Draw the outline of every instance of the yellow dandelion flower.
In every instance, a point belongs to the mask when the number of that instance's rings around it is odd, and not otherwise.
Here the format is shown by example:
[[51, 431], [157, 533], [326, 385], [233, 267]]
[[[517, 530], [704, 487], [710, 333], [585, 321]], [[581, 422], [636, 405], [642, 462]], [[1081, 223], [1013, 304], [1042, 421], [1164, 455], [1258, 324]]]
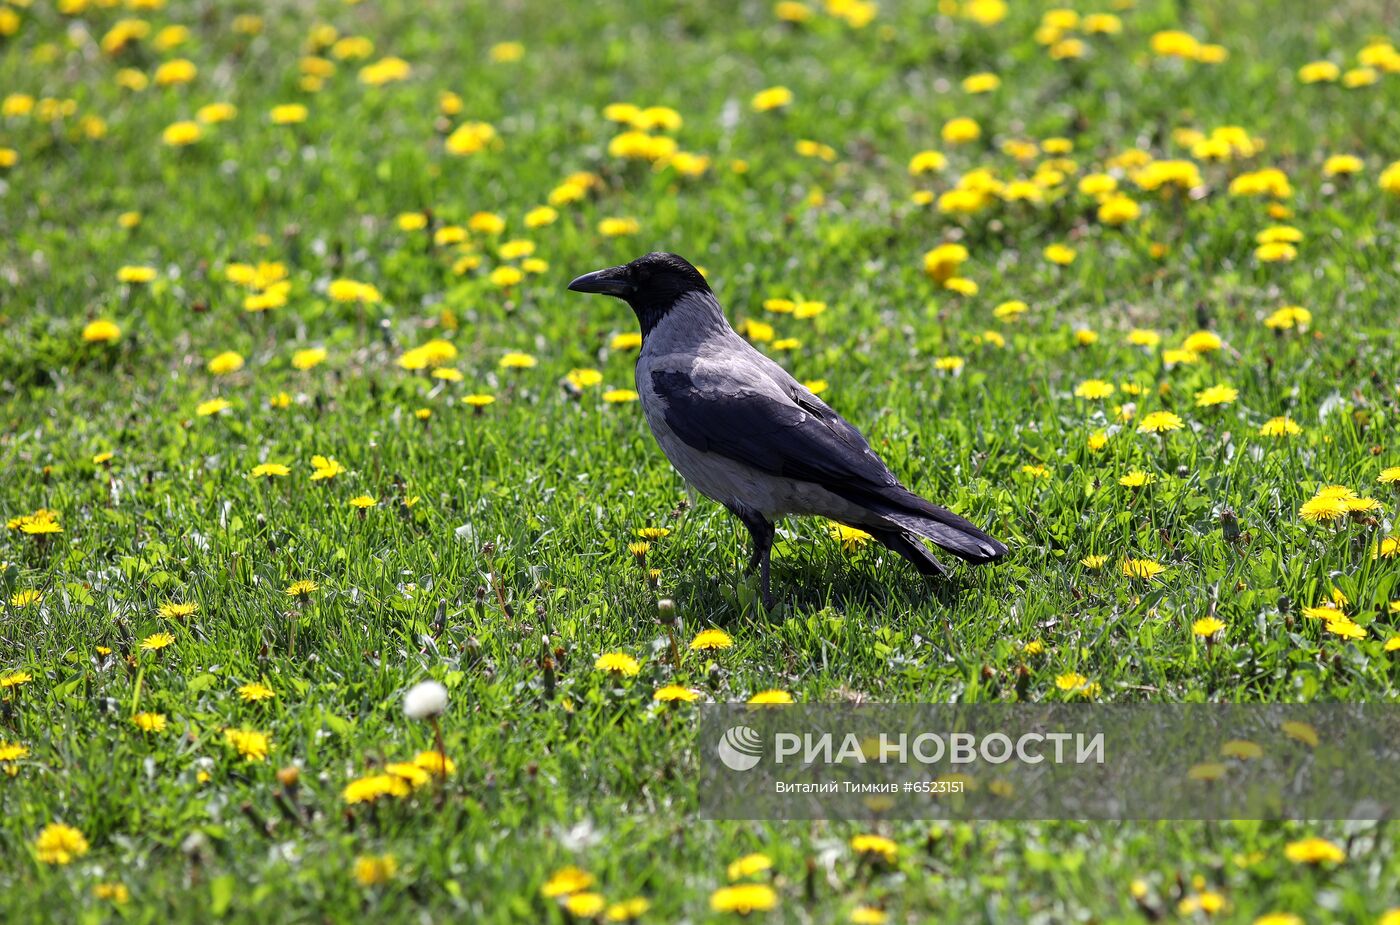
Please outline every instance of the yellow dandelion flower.
[[1318, 494], [1303, 504], [1299, 509], [1299, 515], [1303, 520], [1315, 523], [1321, 523], [1330, 522], [1345, 517], [1348, 512], [1348, 507], [1345, 499], [1335, 496]]
[[129, 284], [144, 284], [154, 281], [157, 275], [156, 271], [153, 267], [128, 265], [119, 268], [117, 274], [118, 281]]
[[150, 712], [138, 712], [131, 717], [131, 722], [141, 731], [147, 733], [158, 733], [165, 730], [167, 726], [167, 718], [162, 714]]
[[636, 897], [614, 903], [607, 907], [604, 917], [609, 922], [628, 922], [638, 919], [647, 913], [651, 907], [650, 901], [642, 897]]
[[983, 131], [977, 121], [968, 117], [957, 117], [946, 122], [941, 130], [941, 137], [945, 143], [954, 145], [970, 143], [979, 140]]
[[237, 371], [243, 367], [245, 363], [243, 356], [233, 351], [225, 351], [215, 356], [208, 361], [207, 366], [208, 371], [214, 375], [226, 375]]
[[345, 467], [333, 458], [320, 455], [313, 455], [311, 462], [313, 472], [310, 478], [314, 481], [330, 480], [345, 472]]
[[1318, 865], [1343, 863], [1346, 859], [1346, 855], [1342, 848], [1330, 841], [1317, 837], [1310, 837], [1291, 842], [1285, 846], [1285, 856], [1292, 862]]
[[595, 880], [592, 875], [576, 867], [568, 866], [556, 871], [541, 888], [541, 894], [547, 898], [558, 898], [585, 891], [594, 884]]
[[1272, 418], [1261, 426], [1259, 432], [1260, 436], [1279, 438], [1284, 438], [1296, 436], [1302, 433], [1302, 427], [1286, 416]]
[[1156, 411], [1144, 416], [1137, 429], [1138, 433], [1165, 433], [1181, 429], [1185, 426], [1181, 418], [1173, 412], [1163, 411]]
[[695, 636], [688, 647], [693, 651], [708, 651], [732, 648], [733, 641], [729, 634], [722, 630], [716, 628], [702, 631]]
[[113, 343], [121, 337], [121, 329], [114, 323], [108, 320], [98, 319], [86, 324], [81, 334], [83, 341], [91, 343]]
[[965, 77], [961, 82], [961, 86], [964, 92], [975, 95], [988, 93], [997, 90], [1001, 85], [1002, 81], [998, 75], [988, 72], [980, 72]]
[[411, 786], [402, 778], [388, 773], [365, 776], [352, 781], [342, 789], [342, 801], [348, 805], [373, 804], [386, 797], [405, 798], [411, 794]]
[[89, 852], [89, 844], [82, 832], [76, 828], [62, 823], [52, 822], [41, 829], [33, 844], [36, 857], [41, 863], [59, 866], [66, 865]]
[[411, 789], [416, 790], [426, 785], [431, 781], [432, 775], [425, 769], [413, 763], [407, 762], [396, 762], [385, 765], [384, 772], [399, 778], [409, 785]]
[[252, 763], [265, 761], [271, 749], [271, 743], [267, 734], [259, 731], [247, 729], [231, 729], [225, 729], [225, 740], [246, 762]]
[[729, 881], [735, 881], [750, 878], [772, 869], [772, 862], [768, 855], [761, 853], [752, 853], [737, 859], [729, 864], [726, 871]]
[[369, 86], [379, 86], [408, 79], [412, 73], [412, 66], [404, 59], [394, 56], [388, 56], [363, 67], [359, 72], [358, 77], [360, 82]]
[[236, 692], [243, 702], [259, 702], [274, 698], [276, 693], [265, 684], [258, 682], [250, 682], [239, 687]]
[[607, 237], [617, 237], [638, 234], [641, 228], [640, 223], [637, 219], [628, 217], [611, 217], [602, 219], [598, 224], [597, 229], [599, 233]]
[[633, 657], [625, 653], [617, 652], [601, 654], [595, 662], [594, 669], [610, 674], [622, 677], [634, 677], [640, 672], [640, 663]]
[[1329, 633], [1347, 639], [1363, 639], [1368, 637], [1368, 631], [1348, 618], [1340, 617], [1325, 624], [1324, 629]]
[[1195, 354], [1205, 354], [1220, 350], [1223, 345], [1222, 339], [1213, 332], [1201, 330], [1189, 335], [1183, 343], [1183, 349]]
[[175, 639], [172, 634], [164, 632], [157, 632], [144, 638], [140, 644], [141, 651], [158, 651], [167, 647], [173, 644]]
[[168, 601], [161, 604], [158, 610], [159, 615], [167, 619], [184, 620], [198, 612], [199, 604], [195, 602], [184, 602]]
[[1307, 723], [1299, 721], [1287, 721], [1280, 726], [1286, 737], [1311, 747], [1315, 747], [1320, 743], [1320, 738], [1315, 727]]
[[186, 147], [199, 141], [204, 133], [198, 122], [184, 120], [172, 123], [162, 131], [162, 142], [166, 145], [172, 147]]
[[1225, 628], [1225, 623], [1221, 620], [1215, 619], [1215, 617], [1203, 617], [1191, 625], [1191, 634], [1196, 635], [1202, 638], [1209, 638], [1218, 633]]
[[1341, 74], [1341, 68], [1336, 64], [1329, 61], [1315, 61], [1304, 65], [1298, 70], [1298, 78], [1302, 83], [1309, 84], [1324, 82], [1336, 82]]
[[254, 467], [250, 473], [250, 477], [257, 478], [285, 477], [289, 475], [291, 471], [289, 466], [279, 463], [263, 463]]
[[305, 371], [315, 367], [327, 359], [329, 353], [323, 348], [308, 348], [294, 352], [290, 364], [297, 370]]
[[493, 62], [502, 63], [511, 63], [519, 61], [524, 57], [525, 49], [523, 43], [516, 41], [503, 41], [492, 46], [489, 51], [489, 57]]
[[362, 855], [357, 857], [354, 864], [354, 877], [361, 886], [366, 887], [381, 885], [390, 881], [398, 870], [395, 856], [391, 854], [382, 855]]
[[569, 895], [563, 899], [563, 906], [570, 916], [577, 919], [592, 919], [599, 915], [606, 907], [606, 900], [601, 894], [590, 892], [581, 892]]
[[217, 102], [202, 106], [196, 112], [196, 120], [202, 124], [211, 125], [230, 121], [237, 116], [237, 108], [232, 104], [224, 102]]
[[1256, 258], [1260, 261], [1266, 263], [1289, 262], [1297, 257], [1297, 249], [1294, 245], [1283, 242], [1271, 242], [1257, 246], [1254, 253]]
[[305, 122], [309, 114], [307, 107], [301, 104], [281, 104], [273, 107], [268, 114], [272, 123], [278, 125], [291, 125]]
[[546, 226], [557, 220], [558, 212], [550, 206], [539, 206], [528, 211], [523, 218], [525, 226], [532, 229]]
[[656, 690], [653, 695], [654, 700], [660, 702], [693, 702], [699, 698], [701, 694], [693, 689], [678, 685], [666, 685]]
[[447, 777], [456, 773], [455, 763], [448, 757], [436, 751], [425, 751], [419, 753], [413, 760], [413, 764], [427, 771], [434, 776]]
[[1106, 398], [1115, 393], [1115, 387], [1110, 383], [1096, 379], [1090, 379], [1082, 382], [1076, 387], [1074, 393], [1076, 397], [1088, 400], [1094, 400]]
[[1122, 566], [1123, 574], [1129, 577], [1150, 581], [1155, 579], [1167, 570], [1164, 566], [1152, 560], [1136, 558], [1124, 559]]
[[768, 911], [776, 907], [778, 902], [777, 895], [773, 888], [765, 884], [742, 884], [719, 888], [710, 895], [710, 908], [717, 912], [731, 912], [747, 915], [755, 911]]
[[839, 543], [844, 551], [851, 552], [864, 545], [873, 538], [870, 534], [860, 529], [833, 522], [829, 522], [826, 527], [830, 536]]
[[1227, 766], [1218, 762], [1207, 762], [1192, 766], [1187, 773], [1188, 779], [1200, 782], [1210, 782], [1218, 780], [1225, 776], [1228, 770]]
[[871, 834], [862, 834], [851, 837], [850, 846], [855, 853], [865, 855], [872, 855], [891, 863], [896, 859], [898, 852], [898, 845], [892, 840], [883, 836]]
[[1230, 404], [1238, 398], [1238, 390], [1225, 385], [1215, 385], [1195, 393], [1195, 403], [1197, 407], [1211, 407]]
[[757, 112], [766, 112], [785, 107], [790, 105], [794, 99], [792, 91], [782, 86], [775, 86], [763, 90], [754, 95], [751, 101], [751, 108]]

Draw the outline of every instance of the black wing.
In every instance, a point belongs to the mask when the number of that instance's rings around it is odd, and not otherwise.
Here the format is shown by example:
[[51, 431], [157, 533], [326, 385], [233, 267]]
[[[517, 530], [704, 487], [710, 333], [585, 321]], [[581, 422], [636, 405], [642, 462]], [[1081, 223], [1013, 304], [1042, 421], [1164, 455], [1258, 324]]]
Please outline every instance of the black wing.
[[743, 387], [727, 390], [698, 387], [689, 374], [675, 370], [655, 370], [651, 375], [653, 388], [666, 403], [665, 422], [677, 436], [695, 449], [728, 457], [767, 474], [818, 484], [842, 496], [882, 491], [899, 483], [857, 430], [822, 403], [807, 399], [794, 390], [791, 402], [784, 402], [769, 394]]
[[651, 374], [653, 390], [666, 402], [665, 421], [672, 431], [690, 447], [730, 458], [767, 474], [817, 484], [837, 496], [864, 507], [881, 520], [917, 534], [972, 562], [989, 561], [1007, 553], [1005, 546], [962, 517], [932, 503], [903, 487], [858, 431], [824, 403], [797, 387], [790, 387], [790, 401], [745, 386], [700, 387], [688, 373], [678, 370], [655, 370]]

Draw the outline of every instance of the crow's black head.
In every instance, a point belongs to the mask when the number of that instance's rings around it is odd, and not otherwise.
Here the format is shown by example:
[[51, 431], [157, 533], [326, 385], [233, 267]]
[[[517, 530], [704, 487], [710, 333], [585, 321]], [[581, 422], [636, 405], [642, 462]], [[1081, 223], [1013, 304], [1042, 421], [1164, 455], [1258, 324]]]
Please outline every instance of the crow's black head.
[[695, 267], [678, 255], [658, 252], [648, 254], [624, 265], [601, 270], [578, 277], [571, 282], [568, 288], [573, 291], [610, 295], [627, 301], [638, 317], [644, 335], [652, 329], [680, 298], [691, 293], [709, 293], [710, 289], [705, 279]]

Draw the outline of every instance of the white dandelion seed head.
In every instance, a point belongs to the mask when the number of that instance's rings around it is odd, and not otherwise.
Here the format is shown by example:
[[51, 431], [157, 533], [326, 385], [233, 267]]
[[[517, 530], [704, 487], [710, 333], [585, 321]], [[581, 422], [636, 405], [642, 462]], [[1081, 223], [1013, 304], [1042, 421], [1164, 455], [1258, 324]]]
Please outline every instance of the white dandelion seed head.
[[404, 698], [404, 710], [406, 715], [413, 719], [423, 719], [439, 715], [445, 711], [448, 701], [448, 691], [441, 683], [434, 681], [424, 681], [409, 689]]

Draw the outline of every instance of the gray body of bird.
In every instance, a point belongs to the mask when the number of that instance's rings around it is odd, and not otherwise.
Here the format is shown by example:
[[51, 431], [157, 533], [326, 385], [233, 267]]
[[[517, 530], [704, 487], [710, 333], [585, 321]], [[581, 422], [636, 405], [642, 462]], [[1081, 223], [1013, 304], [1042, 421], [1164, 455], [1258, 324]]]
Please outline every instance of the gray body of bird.
[[821, 516], [852, 526], [863, 526], [870, 517], [867, 510], [814, 483], [770, 474], [718, 453], [698, 449], [677, 435], [665, 419], [673, 397], [658, 389], [658, 383], [688, 381], [695, 389], [714, 394], [729, 394], [739, 401], [760, 395], [804, 415], [793, 395], [815, 405], [820, 399], [731, 328], [711, 295], [694, 292], [682, 297], [644, 340], [634, 376], [644, 416], [664, 454], [686, 481], [702, 494], [732, 509], [749, 509], [771, 520], [792, 514]]
[[668, 460], [693, 488], [724, 505], [744, 523], [755, 543], [749, 566], [760, 570], [765, 601], [771, 603], [769, 568], [775, 519], [788, 515], [816, 515], [866, 531], [928, 576], [947, 573], [923, 542], [923, 538], [973, 564], [992, 561], [1008, 553], [1005, 546], [965, 519], [905, 489], [853, 425], [732, 329], [703, 276], [682, 257], [659, 253], [579, 277], [570, 284], [570, 290], [610, 295], [628, 301], [642, 325], [643, 342], [636, 368], [636, 385], [646, 420]]

